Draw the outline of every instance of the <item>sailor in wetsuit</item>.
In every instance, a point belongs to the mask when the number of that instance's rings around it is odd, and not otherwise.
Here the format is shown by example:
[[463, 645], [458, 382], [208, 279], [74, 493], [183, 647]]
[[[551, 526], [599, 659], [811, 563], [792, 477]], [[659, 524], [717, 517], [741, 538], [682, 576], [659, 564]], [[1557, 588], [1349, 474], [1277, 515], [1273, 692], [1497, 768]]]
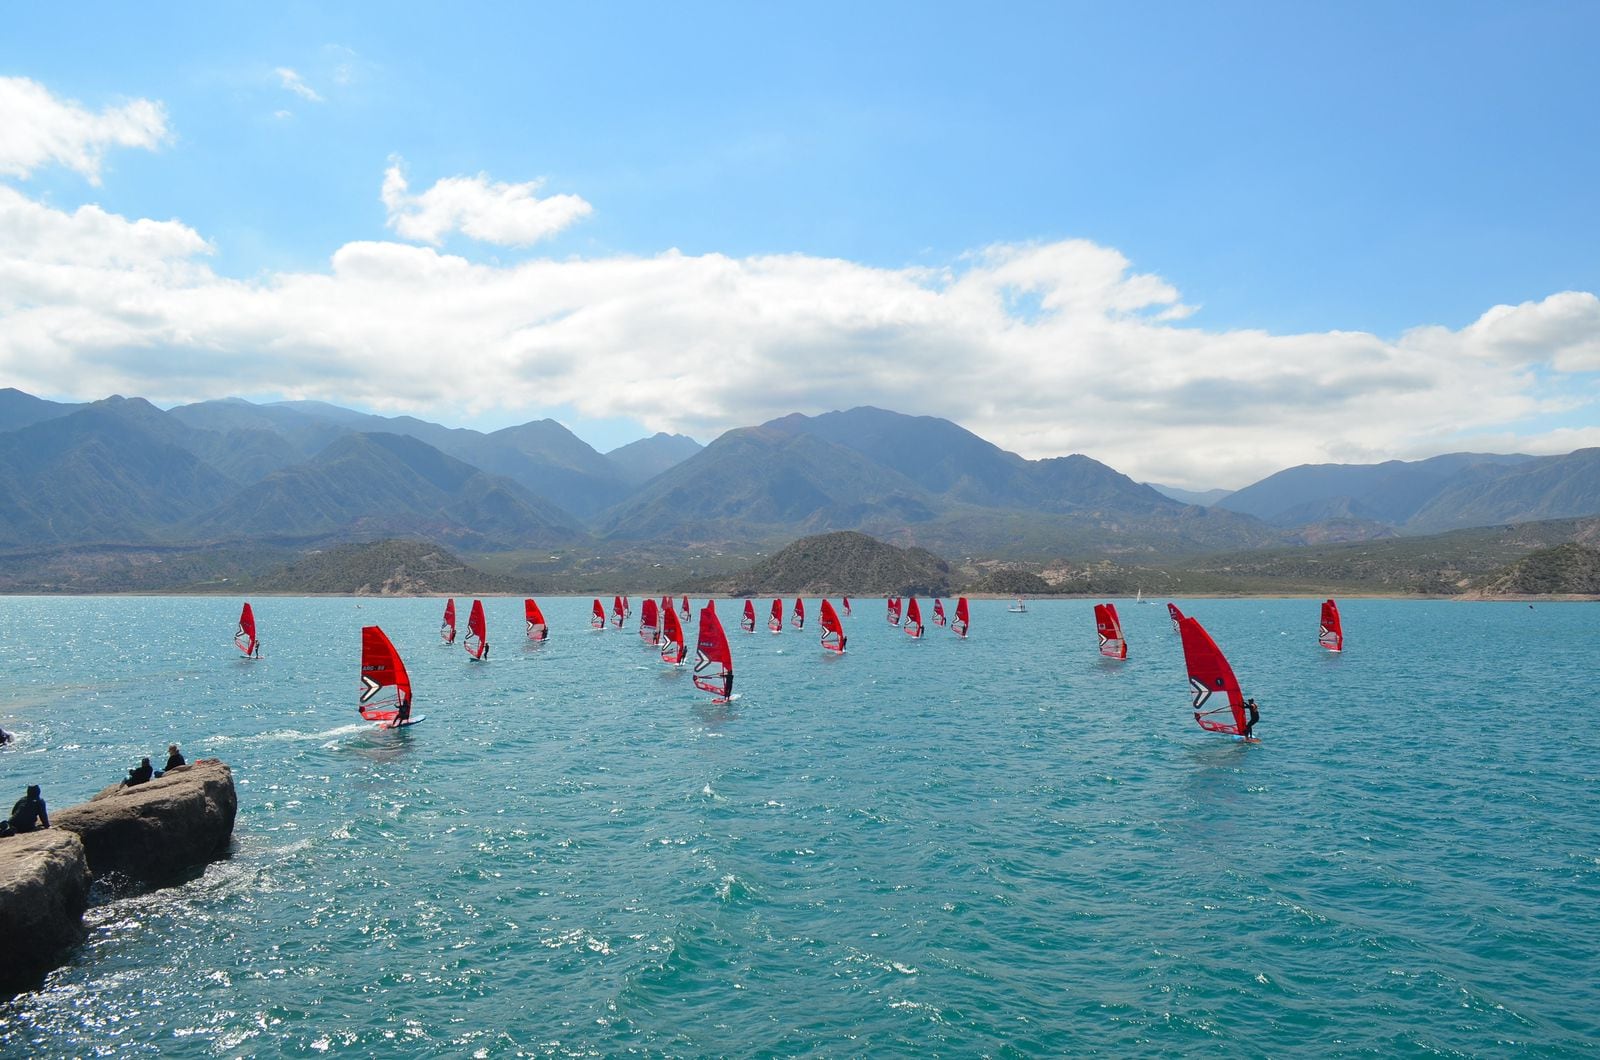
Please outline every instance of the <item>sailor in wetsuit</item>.
[[402, 693], [399, 701], [397, 714], [391, 723], [391, 727], [397, 728], [409, 723], [411, 712], [411, 696]]
[[1253, 697], [1247, 700], [1246, 705], [1248, 712], [1248, 716], [1243, 735], [1245, 739], [1253, 739], [1253, 730], [1255, 726], [1259, 721], [1259, 709], [1257, 704]]

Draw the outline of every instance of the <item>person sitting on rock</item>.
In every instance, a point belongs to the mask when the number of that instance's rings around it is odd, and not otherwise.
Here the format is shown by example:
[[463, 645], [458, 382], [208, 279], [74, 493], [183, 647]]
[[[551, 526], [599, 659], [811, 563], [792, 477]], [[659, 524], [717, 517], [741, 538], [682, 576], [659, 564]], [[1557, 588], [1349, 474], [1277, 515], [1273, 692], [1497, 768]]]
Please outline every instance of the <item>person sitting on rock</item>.
[[141, 759], [140, 765], [130, 770], [124, 786], [132, 786], [144, 783], [150, 780], [154, 774], [153, 767], [148, 757]]
[[163, 772], [169, 772], [177, 767], [186, 765], [187, 763], [178, 746], [175, 744], [169, 744], [168, 753], [168, 757]]
[[26, 795], [15, 803], [8, 820], [0, 823], [5, 826], [5, 834], [23, 834], [50, 827], [46, 806], [42, 798], [40, 785], [30, 785], [26, 790]]

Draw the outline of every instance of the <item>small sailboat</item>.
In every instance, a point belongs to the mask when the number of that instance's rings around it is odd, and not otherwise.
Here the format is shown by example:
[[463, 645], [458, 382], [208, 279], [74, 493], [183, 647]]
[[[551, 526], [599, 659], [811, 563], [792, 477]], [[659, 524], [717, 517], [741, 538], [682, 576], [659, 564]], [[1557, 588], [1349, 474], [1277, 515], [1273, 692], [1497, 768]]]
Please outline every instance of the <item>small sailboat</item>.
[[1330, 652], [1342, 652], [1343, 642], [1342, 625], [1337, 605], [1333, 599], [1327, 599], [1321, 606], [1321, 614], [1319, 630], [1319, 644]]
[[966, 638], [970, 627], [968, 599], [963, 596], [958, 599], [953, 622], [951, 628], [959, 637]]
[[847, 640], [838, 615], [830, 602], [824, 597], [820, 606], [821, 645], [825, 650], [840, 654], [844, 653]]
[[1185, 616], [1175, 604], [1169, 602], [1167, 606], [1172, 624], [1175, 632], [1181, 636], [1181, 622]]
[[734, 681], [734, 672], [729, 645], [713, 604], [709, 602], [700, 614], [696, 664], [693, 679], [697, 688], [713, 695], [713, 704], [725, 704], [731, 700]]
[[774, 634], [780, 634], [783, 630], [783, 607], [781, 597], [773, 600], [769, 617], [768, 626], [769, 631]]
[[906, 614], [903, 629], [906, 634], [913, 638], [921, 638], [924, 630], [920, 608], [917, 599], [914, 595], [909, 598], [906, 608]]
[[604, 631], [607, 627], [607, 619], [605, 610], [599, 598], [593, 598], [592, 615], [590, 624], [592, 629]]
[[676, 610], [669, 606], [660, 612], [661, 624], [661, 634], [659, 644], [661, 660], [672, 665], [681, 665], [684, 661], [687, 652], [684, 633]]
[[[1246, 730], [1245, 700], [1236, 677], [1227, 660], [1205, 629], [1192, 617], [1184, 617], [1179, 624], [1189, 682], [1193, 693], [1192, 705], [1196, 722], [1206, 731], [1243, 736]], [[1225, 702], [1217, 706], [1209, 706], [1209, 700], [1220, 692]]]
[[449, 645], [454, 643], [457, 631], [456, 626], [456, 615], [455, 602], [453, 598], [449, 598], [445, 607], [440, 632], [441, 639], [444, 644]]
[[1019, 595], [1014, 598], [1014, 602], [1007, 610], [1011, 613], [1023, 613], [1027, 612], [1027, 606], [1024, 598]]
[[527, 638], [531, 641], [540, 642], [548, 639], [549, 633], [548, 625], [536, 600], [528, 597], [525, 601], [525, 617]]
[[660, 633], [657, 602], [652, 598], [646, 598], [642, 604], [641, 615], [641, 621], [638, 632], [641, 639], [646, 643], [653, 645], [659, 644], [660, 638]]
[[621, 596], [614, 594], [611, 616], [612, 625], [617, 629], [621, 629], [624, 623], [626, 616]]
[[245, 602], [240, 615], [235, 637], [235, 644], [246, 658], [260, 658], [260, 643], [257, 637], [257, 629], [251, 603]]
[[936, 626], [942, 627], [946, 626], [947, 622], [946, 614], [941, 599], [936, 596], [933, 607], [933, 615], [932, 624]]
[[797, 630], [803, 629], [805, 622], [805, 609], [804, 602], [802, 597], [796, 597], [793, 611], [791, 617], [791, 627]]
[[625, 619], [631, 616], [631, 602], [629, 596], [623, 593], [622, 597], [623, 613]]
[[[387, 723], [388, 728], [420, 722], [424, 718], [410, 716], [412, 689], [408, 674], [398, 653], [382, 629], [373, 625], [363, 627], [360, 672], [360, 688], [358, 711], [364, 720]], [[387, 689], [393, 691], [387, 695], [382, 694]]]
[[468, 632], [463, 641], [464, 648], [471, 658], [477, 661], [485, 661], [490, 648], [486, 638], [486, 620], [481, 600], [474, 599], [468, 621]]
[[681, 618], [688, 621], [692, 616], [689, 598], [685, 594], [681, 599]]
[[1100, 654], [1105, 657], [1120, 660], [1127, 659], [1127, 645], [1114, 604], [1109, 603], [1095, 604], [1094, 610]]
[[743, 614], [741, 621], [741, 629], [746, 633], [752, 633], [756, 631], [757, 617], [752, 599], [745, 599]]
[[842, 597], [842, 609], [845, 617], [851, 617], [852, 613], [849, 597], [846, 595]]
[[887, 606], [887, 620], [890, 625], [899, 626], [902, 619], [902, 603], [900, 597], [891, 597], [886, 600]]

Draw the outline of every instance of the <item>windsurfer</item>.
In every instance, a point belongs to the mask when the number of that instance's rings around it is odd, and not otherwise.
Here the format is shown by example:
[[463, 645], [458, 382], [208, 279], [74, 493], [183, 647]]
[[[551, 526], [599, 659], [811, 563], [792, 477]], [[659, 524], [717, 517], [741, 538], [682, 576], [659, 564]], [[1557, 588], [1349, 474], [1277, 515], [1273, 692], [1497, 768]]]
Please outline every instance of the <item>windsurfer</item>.
[[1248, 712], [1248, 717], [1243, 734], [1244, 739], [1253, 739], [1253, 729], [1259, 721], [1259, 708], [1253, 697], [1248, 699], [1245, 705]]
[[402, 692], [399, 697], [396, 715], [390, 726], [396, 728], [408, 724], [410, 720], [411, 710], [411, 696]]
[[11, 734], [6, 731], [2, 728], [0, 728], [0, 746], [4, 746], [12, 742], [13, 738]]

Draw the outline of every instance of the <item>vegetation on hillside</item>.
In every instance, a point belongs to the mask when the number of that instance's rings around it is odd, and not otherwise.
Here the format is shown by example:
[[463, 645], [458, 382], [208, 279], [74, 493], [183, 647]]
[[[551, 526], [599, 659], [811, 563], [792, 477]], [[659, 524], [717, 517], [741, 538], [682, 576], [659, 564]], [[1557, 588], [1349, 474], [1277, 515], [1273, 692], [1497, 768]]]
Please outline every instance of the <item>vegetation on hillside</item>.
[[736, 594], [797, 593], [820, 594], [949, 594], [951, 579], [950, 564], [922, 548], [900, 549], [858, 532], [844, 531], [802, 538], [741, 573], [715, 583], [715, 588]]
[[294, 593], [331, 593], [355, 595], [425, 595], [451, 593], [525, 592], [527, 584], [519, 580], [486, 574], [436, 546], [421, 541], [386, 540], [309, 552], [292, 562], [249, 582], [251, 591]]
[[1481, 592], [1486, 595], [1600, 594], [1600, 549], [1569, 543], [1534, 552], [1487, 579], [1481, 586]]

